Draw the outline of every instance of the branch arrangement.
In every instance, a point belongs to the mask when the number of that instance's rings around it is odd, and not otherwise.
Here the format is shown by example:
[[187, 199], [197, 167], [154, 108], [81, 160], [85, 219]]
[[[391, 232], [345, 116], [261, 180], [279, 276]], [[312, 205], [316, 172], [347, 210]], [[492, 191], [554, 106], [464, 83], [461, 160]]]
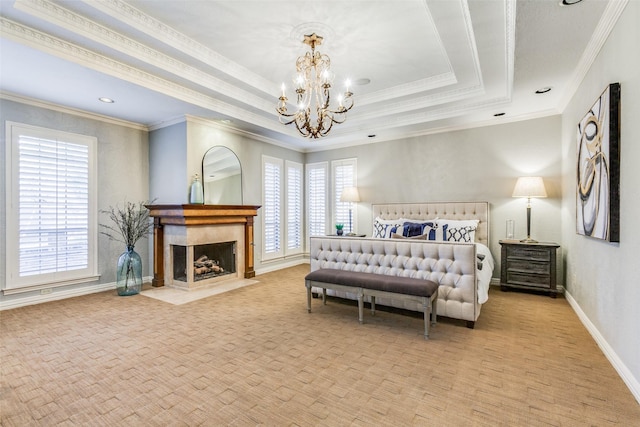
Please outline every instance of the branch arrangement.
[[149, 219], [149, 212], [145, 205], [149, 202], [140, 202], [138, 203], [126, 202], [122, 209], [118, 206], [107, 209], [100, 212], [108, 215], [114, 225], [100, 224], [103, 229], [100, 233], [106, 236], [110, 239], [124, 243], [128, 247], [134, 247], [137, 241], [143, 238], [147, 238], [154, 224]]

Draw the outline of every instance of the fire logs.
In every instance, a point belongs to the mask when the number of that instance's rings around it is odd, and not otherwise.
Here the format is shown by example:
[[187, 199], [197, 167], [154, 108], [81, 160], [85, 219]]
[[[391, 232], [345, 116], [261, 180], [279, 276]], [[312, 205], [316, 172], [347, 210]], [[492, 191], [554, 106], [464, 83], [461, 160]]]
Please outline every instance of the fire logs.
[[201, 255], [198, 259], [194, 261], [194, 273], [196, 276], [201, 275], [213, 273], [215, 274], [219, 274], [224, 272], [224, 268], [220, 267], [218, 261], [211, 260], [205, 255]]

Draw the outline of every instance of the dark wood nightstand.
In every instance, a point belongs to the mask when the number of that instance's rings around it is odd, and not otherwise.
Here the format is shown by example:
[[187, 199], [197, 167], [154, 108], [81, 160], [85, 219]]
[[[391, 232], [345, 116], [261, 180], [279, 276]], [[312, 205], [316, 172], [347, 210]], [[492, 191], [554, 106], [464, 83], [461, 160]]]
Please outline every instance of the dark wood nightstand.
[[536, 290], [548, 292], [552, 298], [556, 297], [557, 291], [556, 287], [557, 277], [557, 257], [556, 252], [560, 245], [547, 242], [531, 243], [521, 242], [517, 240], [501, 240], [501, 276], [500, 285], [503, 292], [510, 288]]

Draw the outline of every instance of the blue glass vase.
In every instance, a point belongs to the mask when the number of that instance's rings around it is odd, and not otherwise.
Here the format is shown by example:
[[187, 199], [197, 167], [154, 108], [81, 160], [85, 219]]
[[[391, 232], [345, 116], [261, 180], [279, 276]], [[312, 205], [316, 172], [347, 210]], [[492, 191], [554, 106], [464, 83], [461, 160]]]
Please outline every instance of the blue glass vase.
[[116, 288], [119, 296], [126, 296], [138, 294], [142, 288], [142, 264], [140, 256], [134, 250], [134, 246], [127, 246], [127, 250], [119, 256], [117, 267], [117, 277]]

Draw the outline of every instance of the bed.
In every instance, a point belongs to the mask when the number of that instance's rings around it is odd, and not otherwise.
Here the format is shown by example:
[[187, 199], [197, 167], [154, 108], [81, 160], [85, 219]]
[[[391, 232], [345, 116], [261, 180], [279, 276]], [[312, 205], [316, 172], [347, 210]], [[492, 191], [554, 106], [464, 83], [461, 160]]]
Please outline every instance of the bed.
[[[466, 321], [468, 327], [473, 328], [483, 305], [488, 299], [488, 291], [495, 263], [489, 248], [489, 202], [431, 202], [429, 203], [408, 203], [376, 204], [372, 205], [372, 236], [364, 239], [405, 239], [422, 243], [426, 245], [437, 244], [439, 253], [454, 253], [446, 247], [458, 245], [472, 245], [476, 248], [473, 260], [473, 272], [471, 280], [460, 280], [458, 276], [447, 271], [440, 275], [437, 308], [437, 315]], [[416, 306], [396, 299], [376, 299], [376, 304], [411, 310], [417, 310]], [[356, 295], [338, 291], [328, 291], [328, 294], [342, 298], [357, 299]], [[323, 268], [323, 261], [314, 260], [315, 254], [311, 254], [312, 271], [316, 268]], [[355, 246], [360, 247], [357, 237], [344, 237], [352, 240]]]

